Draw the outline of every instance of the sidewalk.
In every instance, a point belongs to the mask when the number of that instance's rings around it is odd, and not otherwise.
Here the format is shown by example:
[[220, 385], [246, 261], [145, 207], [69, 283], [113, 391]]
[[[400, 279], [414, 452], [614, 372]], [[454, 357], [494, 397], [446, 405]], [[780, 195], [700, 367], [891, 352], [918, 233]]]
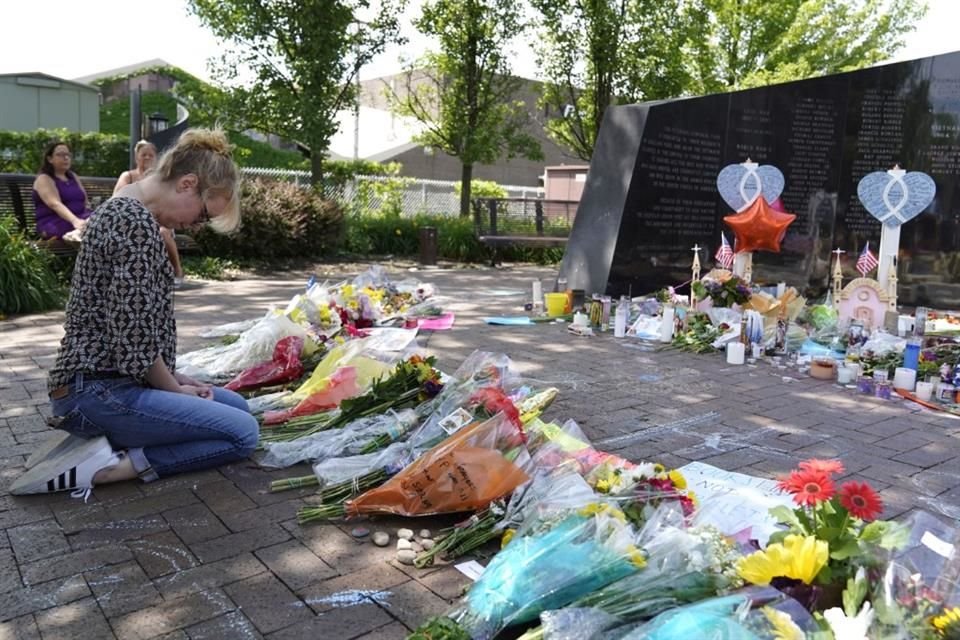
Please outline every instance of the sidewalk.
[[[353, 525], [297, 525], [294, 512], [309, 501], [311, 491], [268, 493], [269, 480], [311, 472], [306, 464], [280, 472], [264, 472], [249, 462], [143, 485], [130, 482], [97, 488], [87, 505], [64, 494], [16, 498], [6, 492], [37, 442], [48, 436], [45, 370], [52, 364], [62, 332], [62, 312], [0, 321], [0, 602], [0, 639], [165, 638], [400, 639], [430, 615], [441, 614], [470, 582], [450, 566], [419, 570], [395, 563], [393, 545], [383, 550], [349, 535]], [[960, 422], [901, 402], [866, 399], [837, 386], [763, 364], [753, 367], [729, 367], [722, 358], [656, 350], [630, 339], [573, 337], [560, 325], [497, 327], [484, 324], [481, 316], [520, 312], [535, 276], [547, 281], [556, 274], [548, 268], [433, 270], [406, 275], [434, 283], [442, 294], [455, 300], [456, 324], [452, 331], [421, 335], [419, 342], [438, 357], [438, 367], [451, 372], [474, 348], [507, 353], [531, 383], [558, 386], [561, 395], [545, 416], [557, 420], [574, 419], [600, 448], [631, 458], [678, 466], [694, 460], [758, 476], [775, 477], [806, 457], [840, 457], [852, 478], [867, 479], [883, 494], [888, 518], [919, 508], [945, 519], [960, 518]], [[176, 293], [181, 353], [210, 343], [195, 336], [201, 328], [261, 316], [271, 304], [284, 304], [305, 283], [307, 273], [286, 273], [225, 283], [193, 283]], [[394, 531], [411, 520], [379, 519], [366, 527]], [[413, 520], [411, 528], [438, 529], [452, 520]]]

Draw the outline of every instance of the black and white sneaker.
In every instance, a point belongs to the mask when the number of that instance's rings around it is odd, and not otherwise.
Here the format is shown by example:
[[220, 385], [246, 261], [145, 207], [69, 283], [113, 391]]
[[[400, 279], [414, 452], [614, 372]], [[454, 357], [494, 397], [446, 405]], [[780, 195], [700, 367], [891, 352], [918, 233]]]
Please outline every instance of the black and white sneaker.
[[105, 436], [92, 439], [73, 443], [29, 469], [10, 486], [10, 493], [14, 495], [22, 495], [68, 491], [72, 491], [74, 496], [86, 499], [93, 487], [92, 477], [102, 469], [120, 463], [120, 455], [114, 452]]

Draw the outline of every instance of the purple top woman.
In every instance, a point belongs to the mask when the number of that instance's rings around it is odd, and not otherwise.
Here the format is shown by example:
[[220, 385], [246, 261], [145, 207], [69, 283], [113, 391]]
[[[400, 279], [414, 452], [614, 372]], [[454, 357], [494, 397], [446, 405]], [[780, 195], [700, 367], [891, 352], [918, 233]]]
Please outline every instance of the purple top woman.
[[72, 157], [69, 147], [63, 142], [53, 142], [46, 148], [43, 164], [33, 186], [32, 197], [36, 213], [37, 231], [44, 238], [59, 238], [74, 229], [82, 229], [92, 212], [86, 207], [87, 197], [85, 190], [74, 172], [70, 170]]

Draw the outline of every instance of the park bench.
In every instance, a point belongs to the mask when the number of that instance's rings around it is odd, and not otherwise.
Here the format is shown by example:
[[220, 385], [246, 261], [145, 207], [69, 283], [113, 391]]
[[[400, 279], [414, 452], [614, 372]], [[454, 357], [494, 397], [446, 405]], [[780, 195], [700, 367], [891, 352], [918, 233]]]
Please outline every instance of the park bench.
[[[71, 255], [76, 253], [76, 247], [57, 239], [41, 239], [37, 233], [35, 212], [32, 197], [32, 187], [36, 176], [29, 174], [14, 174], [0, 173], [0, 219], [13, 217], [19, 229], [29, 237], [37, 240], [37, 244], [43, 247], [55, 255]], [[90, 205], [93, 209], [112, 195], [116, 179], [88, 177], [81, 176], [80, 180], [86, 191]]]
[[[77, 246], [56, 239], [41, 239], [36, 230], [36, 215], [32, 198], [32, 188], [36, 175], [0, 173], [0, 221], [7, 217], [12, 217], [21, 231], [31, 238], [35, 239], [38, 245], [55, 255], [69, 256], [76, 254]], [[90, 208], [95, 210], [101, 203], [111, 197], [116, 183], [116, 178], [90, 177], [80, 176], [80, 180], [87, 194]], [[181, 253], [196, 249], [196, 243], [192, 237], [179, 234], [175, 237]]]
[[497, 266], [497, 250], [504, 247], [561, 247], [566, 245], [578, 205], [578, 201], [550, 200], [527, 198], [478, 198], [473, 201], [475, 234], [479, 242], [490, 249], [491, 266]]

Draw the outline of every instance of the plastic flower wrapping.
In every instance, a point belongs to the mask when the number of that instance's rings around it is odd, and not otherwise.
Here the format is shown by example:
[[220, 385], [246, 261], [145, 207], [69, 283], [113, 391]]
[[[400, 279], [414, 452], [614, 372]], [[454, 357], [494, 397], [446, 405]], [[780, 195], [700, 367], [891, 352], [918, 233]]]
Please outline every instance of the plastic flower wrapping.
[[530, 460], [524, 444], [522, 431], [501, 413], [488, 420], [467, 426], [423, 455], [381, 486], [367, 492], [346, 503], [345, 512], [347, 516], [375, 513], [390, 513], [407, 516], [462, 512], [483, 508], [495, 499], [508, 494], [529, 478], [522, 468]]
[[813, 640], [820, 628], [812, 616], [799, 603], [773, 588], [750, 587], [731, 594], [708, 599], [692, 604], [664, 611], [648, 622], [608, 633], [604, 638], [615, 640], [746, 640]]
[[271, 361], [275, 347], [282, 338], [296, 336], [304, 340], [302, 356], [309, 356], [318, 349], [336, 346], [342, 332], [357, 336], [357, 331], [380, 325], [402, 317], [413, 308], [418, 318], [443, 313], [434, 285], [410, 280], [392, 282], [380, 266], [374, 266], [351, 280], [332, 285], [310, 281], [304, 293], [294, 295], [283, 309], [271, 309], [261, 319], [206, 329], [202, 335], [213, 337], [238, 336], [231, 343], [213, 346], [178, 356], [179, 370], [199, 380], [214, 382], [226, 382], [246, 369]]
[[521, 640], [589, 640], [602, 637], [602, 632], [633, 622], [650, 618], [665, 610], [702, 600], [743, 585], [733, 566], [740, 555], [734, 545], [713, 527], [685, 528], [667, 525], [646, 544], [647, 566], [643, 571], [634, 573], [592, 593], [580, 597], [561, 609], [541, 613], [542, 626], [525, 634]]
[[261, 466], [279, 468], [289, 467], [300, 462], [310, 461], [319, 462], [331, 457], [346, 455], [358, 455], [364, 453], [370, 453], [385, 446], [391, 442], [400, 441], [418, 424], [419, 418], [414, 410], [408, 408], [399, 411], [389, 410], [385, 413], [372, 415], [359, 418], [338, 429], [322, 431], [290, 441], [274, 442], [265, 443], [266, 455], [258, 461]]
[[[290, 410], [264, 412], [263, 425], [270, 428], [269, 432], [261, 435], [261, 442], [295, 440], [325, 429], [339, 428], [359, 418], [374, 414], [416, 406], [436, 396], [442, 389], [441, 373], [433, 368], [435, 361], [432, 357], [425, 358], [415, 353], [408, 357], [399, 359], [394, 366], [370, 381], [368, 387], [360, 389], [358, 366], [339, 367], [327, 380], [329, 384]], [[369, 376], [376, 369], [372, 367], [364, 373]]]
[[[439, 396], [416, 407], [417, 414], [426, 417], [406, 441], [390, 447], [395, 454], [387, 466], [377, 466], [381, 461], [368, 457], [354, 466], [348, 457], [328, 460], [314, 468], [321, 487], [321, 506], [302, 508], [299, 514], [303, 522], [348, 516], [345, 501], [373, 488], [378, 487], [416, 461], [423, 462], [461, 433], [491, 421], [488, 417], [494, 410], [498, 431], [495, 449], [483, 451], [477, 446], [471, 453], [461, 449], [452, 452], [445, 450], [450, 463], [454, 458], [460, 460], [462, 469], [474, 465], [481, 456], [494, 468], [503, 466], [499, 457], [503, 453], [509, 457], [507, 469], [525, 467], [529, 457], [523, 444], [526, 438], [521, 421], [516, 420], [520, 410], [511, 404], [511, 417], [501, 410], [504, 395], [498, 391], [496, 402], [488, 406], [476, 400], [477, 389], [497, 389], [504, 380], [506, 369], [490, 368], [492, 362], [508, 363], [504, 357], [476, 351], [456, 373], [464, 377], [463, 382], [450, 377]], [[528, 417], [534, 415], [556, 397], [555, 389], [532, 394], [528, 388], [519, 402]], [[327, 478], [320, 478], [319, 471], [341, 463], [362, 470], [343, 486], [332, 486]], [[512, 487], [503, 493], [480, 499], [478, 503], [454, 508], [454, 503], [445, 498], [443, 511], [484, 508], [493, 500], [512, 491]], [[277, 482], [272, 490], [282, 490], [317, 483], [303, 478]], [[490, 486], [486, 477], [483, 482], [488, 484], [482, 495], [489, 496]], [[467, 404], [450, 406], [452, 401]], [[428, 483], [431, 488], [437, 488], [433, 483]]]
[[643, 528], [637, 528], [614, 502], [590, 502], [579, 507], [558, 512], [550, 511], [548, 516], [529, 521], [493, 559], [459, 604], [446, 616], [454, 621], [460, 630], [479, 640], [492, 638], [507, 626], [533, 620], [543, 611], [561, 607], [575, 599], [645, 568], [648, 560], [642, 546], [667, 522], [678, 517], [676, 510], [666, 508], [661, 517], [651, 519]]
[[302, 355], [310, 355], [317, 347], [316, 343], [309, 339], [307, 329], [281, 314], [270, 311], [250, 328], [239, 335], [238, 339], [229, 344], [221, 344], [201, 349], [178, 356], [178, 371], [202, 381], [217, 382], [225, 382], [246, 369], [267, 361], [272, 361], [277, 343], [283, 338], [294, 336], [304, 339]]
[[[944, 523], [924, 512], [914, 512], [907, 517], [905, 524], [910, 530], [906, 541], [893, 555], [886, 567], [866, 585], [866, 580], [854, 597], [869, 600], [863, 606], [872, 607], [868, 637], [888, 640], [960, 638], [960, 558], [957, 553], [957, 546], [960, 542], [960, 528]], [[853, 600], [850, 605], [856, 605], [859, 600]]]

